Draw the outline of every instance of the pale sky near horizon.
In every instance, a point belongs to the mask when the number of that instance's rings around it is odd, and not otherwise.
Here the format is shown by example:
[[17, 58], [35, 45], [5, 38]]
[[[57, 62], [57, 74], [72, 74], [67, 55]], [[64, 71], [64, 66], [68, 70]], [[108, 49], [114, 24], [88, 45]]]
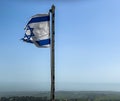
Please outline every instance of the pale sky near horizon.
[[55, 37], [56, 71], [56, 89], [59, 90], [109, 90], [120, 91], [120, 29], [120, 0], [58, 0], [15, 0], [0, 0], [0, 27], [1, 31], [0, 46], [0, 91], [31, 91], [50, 90], [50, 48], [46, 49], [38, 48], [34, 45], [25, 43], [19, 40], [24, 36], [24, 28], [26, 24], [30, 17], [36, 14], [41, 13], [47, 13], [51, 7], [53, 3], [56, 7], [56, 21], [55, 25], [56, 33]]

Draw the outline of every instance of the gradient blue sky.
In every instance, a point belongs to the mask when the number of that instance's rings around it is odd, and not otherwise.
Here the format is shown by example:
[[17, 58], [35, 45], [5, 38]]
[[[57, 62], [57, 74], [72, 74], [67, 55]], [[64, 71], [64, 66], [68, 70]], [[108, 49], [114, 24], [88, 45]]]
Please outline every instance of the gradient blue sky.
[[34, 45], [25, 43], [19, 40], [24, 36], [24, 28], [27, 22], [32, 15], [40, 13], [47, 13], [53, 3], [56, 7], [56, 25], [55, 23], [56, 31], [55, 41], [56, 67], [56, 89], [59, 90], [109, 90], [120, 91], [120, 0], [59, 0], [0, 0], [0, 31], [1, 35], [0, 40], [0, 91], [33, 91], [50, 90], [50, 49], [37, 48]]

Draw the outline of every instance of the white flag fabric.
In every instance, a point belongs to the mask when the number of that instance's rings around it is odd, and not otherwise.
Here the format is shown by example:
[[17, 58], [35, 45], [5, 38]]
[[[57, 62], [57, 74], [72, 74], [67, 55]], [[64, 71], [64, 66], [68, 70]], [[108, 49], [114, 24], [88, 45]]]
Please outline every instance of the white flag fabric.
[[22, 40], [29, 43], [33, 43], [38, 47], [49, 47], [50, 45], [50, 23], [49, 25], [50, 18], [49, 14], [37, 14], [33, 16], [32, 16], [28, 23], [27, 24], [25, 28], [25, 35], [23, 39]]

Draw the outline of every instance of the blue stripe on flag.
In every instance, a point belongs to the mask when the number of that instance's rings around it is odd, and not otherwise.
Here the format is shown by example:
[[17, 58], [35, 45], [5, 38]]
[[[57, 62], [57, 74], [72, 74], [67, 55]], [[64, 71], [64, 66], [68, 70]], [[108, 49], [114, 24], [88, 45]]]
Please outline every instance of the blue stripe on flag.
[[50, 44], [50, 39], [44, 39], [46, 40], [43, 40], [35, 41], [41, 46]]
[[41, 17], [36, 17], [31, 19], [28, 23], [28, 24], [33, 23], [39, 22], [48, 21], [50, 20], [50, 16], [45, 16]]

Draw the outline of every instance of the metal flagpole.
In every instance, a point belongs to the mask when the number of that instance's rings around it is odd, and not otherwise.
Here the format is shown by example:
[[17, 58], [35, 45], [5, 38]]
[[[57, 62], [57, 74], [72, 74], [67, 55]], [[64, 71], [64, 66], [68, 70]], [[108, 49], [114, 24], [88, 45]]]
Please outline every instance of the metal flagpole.
[[52, 7], [50, 11], [51, 11], [52, 15], [52, 31], [51, 29], [52, 33], [51, 38], [52, 36], [51, 41], [51, 88], [50, 101], [55, 101], [55, 52], [54, 48], [55, 44], [55, 7], [53, 4]]

